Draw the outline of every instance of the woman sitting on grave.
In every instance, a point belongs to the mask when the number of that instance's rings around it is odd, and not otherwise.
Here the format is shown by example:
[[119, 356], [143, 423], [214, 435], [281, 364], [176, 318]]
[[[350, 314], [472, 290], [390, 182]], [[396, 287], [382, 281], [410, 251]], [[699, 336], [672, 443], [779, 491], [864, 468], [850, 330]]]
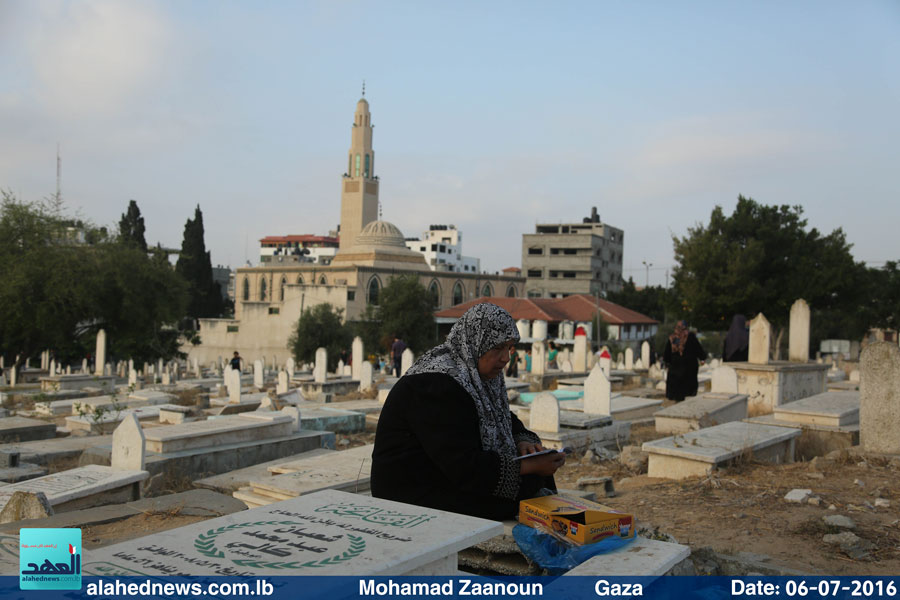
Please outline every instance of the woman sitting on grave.
[[668, 369], [666, 384], [666, 398], [679, 402], [690, 396], [696, 396], [698, 389], [698, 379], [699, 361], [705, 360], [707, 355], [694, 333], [688, 329], [687, 321], [677, 321], [673, 334], [669, 336], [665, 349], [663, 359]]
[[515, 517], [519, 500], [540, 495], [556, 489], [551, 475], [565, 462], [565, 454], [549, 454], [517, 460], [516, 457], [542, 450], [539, 437], [528, 430], [509, 409], [503, 371], [519, 338], [515, 322], [507, 312], [496, 305], [484, 303], [469, 309], [453, 326], [445, 342], [424, 354], [393, 387], [385, 403], [378, 422], [371, 473], [372, 496], [496, 520]]

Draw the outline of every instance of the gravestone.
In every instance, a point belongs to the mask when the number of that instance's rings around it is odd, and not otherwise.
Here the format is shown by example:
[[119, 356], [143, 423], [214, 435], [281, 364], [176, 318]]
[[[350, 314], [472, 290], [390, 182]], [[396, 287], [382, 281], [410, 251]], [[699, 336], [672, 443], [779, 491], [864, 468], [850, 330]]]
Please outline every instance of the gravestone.
[[83, 373], [87, 373], [88, 371], [88, 362], [86, 358], [82, 360], [82, 364], [81, 371]]
[[39, 492], [15, 491], [0, 512], [0, 524], [16, 522], [21, 520], [36, 519], [40, 519], [53, 516], [54, 512], [46, 496], [43, 492]]
[[293, 421], [293, 431], [298, 433], [301, 429], [301, 412], [299, 406], [284, 406], [280, 412], [286, 415], [291, 417]]
[[329, 575], [380, 576], [423, 575], [454, 575], [458, 573], [457, 552], [503, 533], [502, 523], [335, 490], [324, 490], [274, 504], [244, 511], [92, 550], [81, 566], [84, 574], [111, 577], [125, 574], [146, 576], [227, 575], [242, 576]]
[[315, 359], [315, 365], [313, 373], [314, 375], [314, 381], [317, 383], [325, 383], [327, 376], [327, 361], [328, 357], [326, 348], [321, 347], [316, 350]]
[[570, 362], [570, 354], [569, 349], [565, 346], [558, 354], [557, 361], [557, 365], [561, 366], [563, 362]]
[[167, 453], [190, 449], [224, 445], [291, 435], [294, 425], [292, 419], [280, 413], [265, 413], [248, 412], [237, 415], [217, 418], [212, 420], [188, 422], [177, 425], [162, 426], [151, 428], [144, 432], [147, 451], [159, 453]]
[[406, 372], [413, 364], [415, 359], [414, 354], [410, 348], [405, 348], [401, 356], [401, 370], [400, 375], [403, 376]]
[[360, 372], [359, 376], [360, 384], [359, 390], [362, 392], [366, 391], [372, 388], [373, 384], [373, 370], [372, 363], [366, 360], [364, 360], [360, 366]]
[[642, 370], [646, 367], [643, 363], [641, 358], [638, 358], [634, 363], [634, 369], [637, 370]]
[[532, 344], [532, 364], [531, 373], [535, 375], [545, 375], [547, 360], [545, 347], [543, 342], [537, 341]]
[[288, 374], [283, 370], [278, 372], [278, 376], [276, 390], [277, 395], [284, 394], [288, 392]]
[[364, 358], [364, 348], [362, 339], [358, 336], [355, 336], [352, 342], [351, 351], [351, 364], [352, 370], [351, 375], [352, 379], [359, 379], [361, 376], [361, 371]]
[[239, 370], [232, 369], [226, 376], [226, 383], [228, 390], [229, 402], [232, 403], [237, 404], [241, 402], [241, 374]]
[[96, 338], [95, 359], [95, 374], [99, 376], [104, 375], [104, 367], [106, 359], [106, 333], [104, 329], [100, 329], [97, 334]]
[[608, 380], [611, 374], [611, 356], [609, 352], [608, 348], [605, 347], [601, 350], [598, 363], [602, 369]]
[[287, 373], [289, 380], [293, 379], [295, 371], [295, 362], [293, 358], [289, 357], [285, 364], [285, 369]]
[[625, 356], [624, 363], [625, 370], [630, 371], [634, 370], [634, 352], [631, 347], [626, 348], [624, 356]]
[[789, 360], [793, 362], [801, 362], [806, 363], [809, 358], [810, 316], [810, 309], [807, 303], [802, 299], [798, 299], [793, 304], [790, 311], [789, 342]]
[[584, 401], [583, 410], [588, 414], [611, 415], [611, 384], [604, 371], [599, 365], [595, 365], [585, 382], [584, 387]]
[[128, 385], [133, 387], [137, 385], [137, 373], [133, 368], [129, 370], [128, 377]]
[[587, 360], [589, 355], [586, 335], [576, 335], [572, 362], [573, 370], [577, 372], [584, 372], [588, 370]]
[[17, 383], [17, 369], [15, 364], [13, 364], [10, 369], [10, 381], [9, 383], [10, 387], [16, 387]]
[[[88, 465], [5, 486], [0, 487], [0, 506], [4, 506], [16, 491], [43, 492], [56, 512], [61, 512], [71, 506], [82, 508], [104, 503], [104, 494], [108, 497], [117, 490], [122, 491], [127, 498], [118, 501], [137, 500], [137, 494], [132, 489], [132, 485], [146, 479], [149, 474], [141, 470], [133, 471], [117, 470], [107, 466], [95, 465]], [[92, 502], [86, 498], [95, 496], [96, 502]]]
[[769, 363], [769, 356], [771, 332], [771, 328], [769, 323], [763, 313], [759, 313], [750, 323], [749, 342], [749, 353], [748, 362], [752, 364], [760, 364], [764, 365]]
[[730, 366], [723, 365], [713, 369], [711, 379], [711, 392], [716, 393], [729, 393], [733, 394], [737, 393], [738, 385], [737, 372]]
[[566, 360], [560, 364], [560, 371], [569, 373], [573, 372], [573, 367], [570, 361]]
[[643, 368], [650, 368], [650, 345], [648, 341], [644, 341], [641, 345], [641, 360]]
[[254, 386], [260, 391], [264, 386], [264, 367], [262, 361], [256, 359], [253, 364]]
[[49, 374], [51, 377], [56, 375], [56, 364], [55, 359], [51, 359], [49, 362]]
[[865, 451], [890, 454], [900, 454], [900, 429], [896, 426], [900, 419], [900, 349], [897, 344], [890, 342], [876, 342], [867, 346], [862, 352], [860, 358], [860, 443]]
[[125, 417], [120, 425], [114, 430], [112, 438], [111, 467], [118, 470], [144, 470], [145, 462], [145, 438], [139, 422], [134, 414], [130, 414]]
[[558, 432], [560, 424], [559, 404], [557, 399], [553, 394], [547, 393], [540, 393], [534, 399], [531, 404], [529, 429], [536, 432]]
[[339, 359], [336, 370], [337, 375], [343, 375], [345, 365], [342, 359]]
[[624, 360], [620, 359], [616, 365], [616, 369], [622, 371], [620, 370], [625, 370], [626, 368]]

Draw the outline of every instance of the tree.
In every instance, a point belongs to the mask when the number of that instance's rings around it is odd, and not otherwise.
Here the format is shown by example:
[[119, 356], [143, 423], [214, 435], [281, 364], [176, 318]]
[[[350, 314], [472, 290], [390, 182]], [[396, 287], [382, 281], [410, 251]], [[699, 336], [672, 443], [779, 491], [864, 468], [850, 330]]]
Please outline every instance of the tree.
[[615, 292], [608, 292], [606, 299], [612, 302], [650, 317], [664, 323], [668, 314], [676, 309], [678, 304], [672, 291], [660, 286], [645, 287], [638, 290], [635, 285], [632, 277], [624, 282], [622, 290]]
[[328, 351], [328, 369], [333, 371], [337, 364], [341, 351], [349, 349], [352, 339], [351, 331], [342, 321], [342, 310], [327, 303], [322, 303], [310, 308], [304, 309], [288, 342], [288, 347], [297, 361], [308, 362], [314, 362], [316, 350], [321, 346]]
[[146, 252], [148, 247], [145, 238], [145, 228], [144, 221], [139, 208], [135, 200], [130, 200], [128, 206], [127, 213], [123, 214], [119, 223], [119, 239], [122, 244], [127, 245], [132, 245]]
[[801, 206], [764, 206], [740, 195], [733, 214], [727, 217], [719, 205], [713, 209], [708, 226], [701, 224], [689, 229], [686, 237], [673, 237], [677, 265], [674, 271], [674, 290], [682, 302], [678, 312], [700, 328], [726, 329], [733, 315], [739, 312], [751, 317], [762, 311], [778, 330], [780, 339], [789, 317], [790, 306], [798, 298], [804, 298], [814, 311], [834, 311], [838, 314], [854, 311], [866, 268], [854, 261], [842, 230], [838, 229], [827, 235], [822, 235], [814, 228], [808, 230]]
[[436, 344], [436, 327], [434, 317], [434, 295], [419, 283], [418, 277], [414, 275], [393, 276], [379, 293], [377, 305], [368, 305], [364, 314], [363, 322], [357, 325], [368, 348], [373, 344], [385, 350], [389, 348], [395, 335], [400, 337], [417, 354], [429, 349]]
[[203, 216], [198, 204], [193, 219], [188, 219], [185, 225], [181, 252], [176, 264], [176, 272], [184, 278], [188, 285], [189, 302], [186, 315], [194, 319], [199, 318], [217, 317], [221, 315], [224, 308], [224, 304], [219, 284], [213, 280], [210, 253], [206, 251], [204, 237]]

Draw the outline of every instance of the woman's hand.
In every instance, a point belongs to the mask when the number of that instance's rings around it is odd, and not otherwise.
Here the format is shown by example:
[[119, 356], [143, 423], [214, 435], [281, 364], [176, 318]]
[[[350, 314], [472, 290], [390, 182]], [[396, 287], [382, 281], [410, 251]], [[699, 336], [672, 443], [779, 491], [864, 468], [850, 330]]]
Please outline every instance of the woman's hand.
[[517, 443], [518, 456], [530, 454], [544, 450], [543, 446], [539, 442], [535, 443], [526, 441], [522, 441]]
[[567, 455], [563, 452], [556, 452], [524, 459], [521, 460], [520, 473], [522, 475], [535, 474], [545, 476], [551, 476], [565, 463]]

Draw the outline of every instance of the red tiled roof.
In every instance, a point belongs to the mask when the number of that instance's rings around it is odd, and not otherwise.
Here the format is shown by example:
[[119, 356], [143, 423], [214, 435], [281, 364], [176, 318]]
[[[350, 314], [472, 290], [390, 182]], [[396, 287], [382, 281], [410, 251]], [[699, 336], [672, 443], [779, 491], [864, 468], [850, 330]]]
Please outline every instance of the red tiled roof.
[[605, 322], [611, 325], [634, 324], [658, 324], [656, 320], [611, 302], [585, 294], [578, 294], [556, 299], [495, 297], [482, 297], [436, 312], [435, 316], [439, 318], [459, 318], [470, 308], [477, 304], [487, 302], [495, 304], [509, 312], [514, 319], [537, 320], [544, 320], [551, 323], [557, 323], [563, 321], [573, 321], [590, 322], [596, 314], [598, 307]]
[[328, 236], [320, 236], [305, 234], [303, 235], [269, 236], [264, 237], [260, 241], [260, 243], [293, 243], [297, 242], [302, 243], [309, 243], [313, 242], [338, 244], [340, 238]]
[[508, 267], [503, 269], [502, 268], [502, 272], [507, 273], [520, 273], [521, 269], [517, 267]]

